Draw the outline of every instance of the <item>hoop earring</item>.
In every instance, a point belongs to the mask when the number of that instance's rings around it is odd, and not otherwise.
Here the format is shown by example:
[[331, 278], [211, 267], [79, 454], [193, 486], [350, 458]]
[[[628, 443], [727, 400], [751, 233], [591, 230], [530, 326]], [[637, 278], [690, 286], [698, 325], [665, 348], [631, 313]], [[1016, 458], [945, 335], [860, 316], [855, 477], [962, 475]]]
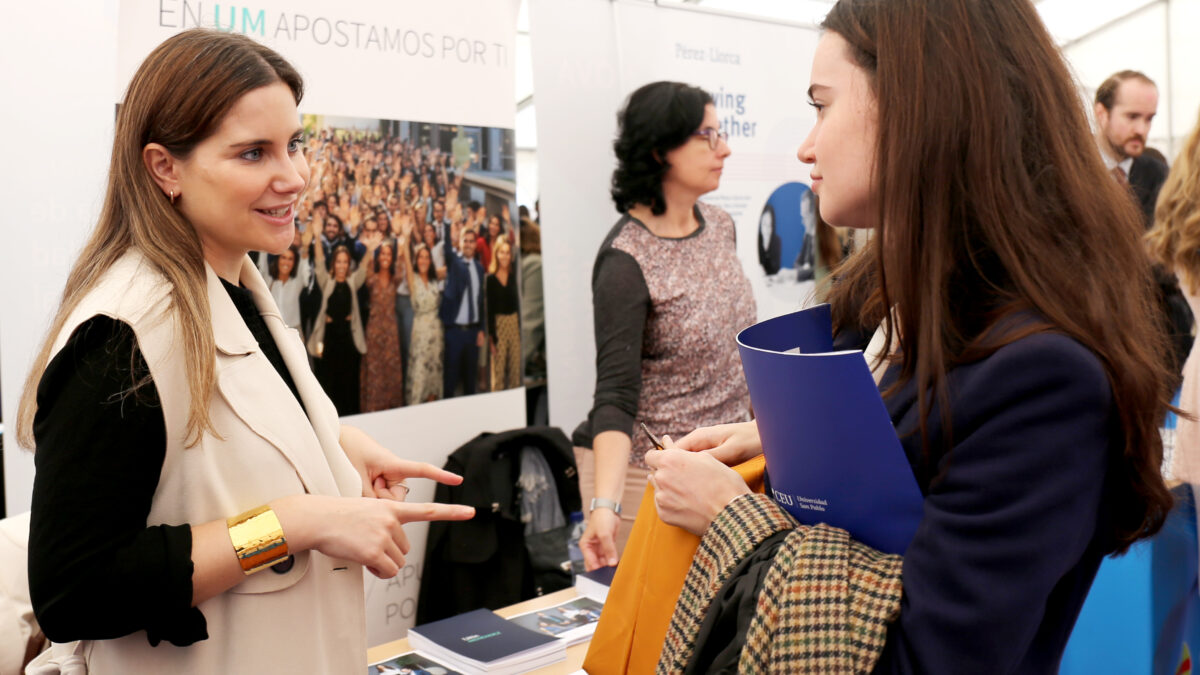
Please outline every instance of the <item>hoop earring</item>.
[[171, 201], [172, 206], [174, 206], [176, 197], [174, 190], [170, 190], [169, 193], [170, 203]]

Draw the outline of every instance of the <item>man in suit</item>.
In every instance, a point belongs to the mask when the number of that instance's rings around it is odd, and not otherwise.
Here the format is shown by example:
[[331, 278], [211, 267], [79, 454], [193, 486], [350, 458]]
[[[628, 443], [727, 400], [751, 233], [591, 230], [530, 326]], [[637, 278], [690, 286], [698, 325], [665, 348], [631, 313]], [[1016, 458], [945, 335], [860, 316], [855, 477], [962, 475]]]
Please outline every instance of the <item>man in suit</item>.
[[[455, 395], [456, 386], [461, 382], [463, 395], [475, 394], [479, 359], [479, 349], [483, 347], [485, 338], [483, 330], [485, 273], [482, 265], [475, 257], [476, 233], [468, 228], [463, 228], [460, 234], [460, 246], [458, 252], [447, 246], [444, 252], [446, 267], [445, 287], [439, 312], [444, 328], [443, 397], [449, 398]], [[443, 242], [452, 241], [451, 224], [443, 220]]]
[[1129, 187], [1139, 202], [1147, 228], [1152, 224], [1154, 205], [1168, 170], [1165, 164], [1144, 153], [1150, 128], [1157, 111], [1158, 93], [1156, 85], [1144, 73], [1127, 70], [1113, 74], [1101, 84], [1096, 93], [1094, 108], [1097, 125], [1097, 140], [1102, 157], [1116, 180]]
[[[1097, 126], [1096, 137], [1103, 158], [1115, 180], [1128, 188], [1140, 207], [1147, 230], [1153, 224], [1154, 210], [1158, 194], [1168, 174], [1168, 166], [1146, 152], [1146, 141], [1157, 109], [1158, 91], [1153, 81], [1139, 71], [1125, 70], [1112, 75], [1101, 84], [1096, 93], [1094, 109]], [[1155, 274], [1159, 287], [1164, 326], [1170, 337], [1173, 349], [1166, 357], [1168, 366], [1173, 373], [1179, 374], [1192, 345], [1191, 327], [1193, 319], [1190, 309], [1173, 276], [1156, 266]]]

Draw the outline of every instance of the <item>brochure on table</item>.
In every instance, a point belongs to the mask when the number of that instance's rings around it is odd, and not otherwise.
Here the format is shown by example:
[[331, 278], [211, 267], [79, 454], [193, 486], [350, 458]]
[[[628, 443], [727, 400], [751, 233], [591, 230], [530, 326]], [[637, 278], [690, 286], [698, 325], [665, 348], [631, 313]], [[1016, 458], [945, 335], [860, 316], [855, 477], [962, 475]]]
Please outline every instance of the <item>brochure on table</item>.
[[479, 609], [409, 629], [408, 637], [410, 645], [417, 650], [428, 654], [465, 674], [514, 675], [566, 659], [566, 642], [546, 634], [533, 631], [504, 619], [487, 609]]
[[603, 603], [606, 599], [615, 575], [616, 566], [605, 566], [592, 571], [576, 575], [574, 583], [575, 588], [578, 593], [595, 599]]
[[589, 597], [577, 597], [554, 606], [536, 610], [509, 617], [509, 621], [526, 628], [561, 640], [571, 646], [585, 642], [590, 639], [595, 630], [603, 608], [603, 602]]
[[463, 674], [439, 662], [429, 655], [414, 651], [410, 651], [387, 659], [370, 664], [367, 669], [367, 675], [461, 675]]

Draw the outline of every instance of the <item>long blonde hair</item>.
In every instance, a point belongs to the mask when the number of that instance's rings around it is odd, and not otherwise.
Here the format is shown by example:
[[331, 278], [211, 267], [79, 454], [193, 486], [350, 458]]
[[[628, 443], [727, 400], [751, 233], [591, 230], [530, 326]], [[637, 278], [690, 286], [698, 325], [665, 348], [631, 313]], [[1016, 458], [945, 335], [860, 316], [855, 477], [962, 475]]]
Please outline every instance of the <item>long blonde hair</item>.
[[507, 271], [511, 271], [512, 259], [512, 247], [508, 242], [506, 237], [503, 233], [496, 238], [494, 246], [491, 252], [491, 258], [489, 265], [488, 273], [495, 275], [499, 270], [498, 255], [501, 250], [505, 250], [509, 251], [510, 259], [509, 264], [511, 268]]
[[194, 28], [167, 39], [147, 57], [133, 77], [118, 111], [106, 195], [97, 226], [71, 269], [58, 310], [26, 382], [18, 409], [17, 440], [23, 447], [34, 448], [33, 421], [37, 410], [36, 389], [48, 364], [54, 344], [72, 312], [112, 265], [130, 249], [137, 249], [151, 267], [162, 275], [172, 287], [171, 300], [185, 361], [190, 399], [186, 436], [189, 447], [198, 443], [204, 433], [213, 431], [207, 407], [215, 381], [215, 345], [207, 296], [207, 276], [200, 239], [193, 226], [174, 206], [152, 178], [142, 159], [143, 148], [150, 143], [160, 143], [175, 157], [186, 158], [199, 143], [215, 132], [228, 112], [245, 93], [281, 81], [290, 88], [298, 104], [303, 94], [303, 81], [294, 68], [277, 53], [245, 36]]
[[1145, 238], [1150, 255], [1172, 272], [1182, 272], [1192, 294], [1200, 292], [1200, 121], [1199, 119], [1159, 193], [1154, 215], [1154, 225]]

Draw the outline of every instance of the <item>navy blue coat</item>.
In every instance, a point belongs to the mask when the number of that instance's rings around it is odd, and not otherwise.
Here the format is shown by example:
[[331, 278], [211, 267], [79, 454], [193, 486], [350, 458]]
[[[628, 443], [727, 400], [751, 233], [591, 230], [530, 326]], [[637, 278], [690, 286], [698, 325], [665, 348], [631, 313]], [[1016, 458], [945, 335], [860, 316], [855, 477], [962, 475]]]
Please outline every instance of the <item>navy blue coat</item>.
[[[1109, 381], [1099, 359], [1079, 343], [1059, 334], [1036, 334], [1007, 345], [981, 361], [957, 367], [948, 374], [951, 409], [952, 452], [938, 452], [945, 434], [937, 407], [928, 420], [932, 456], [923, 455], [915, 384], [911, 384], [884, 400], [925, 497], [924, 515], [903, 562], [903, 599], [899, 618], [892, 626], [876, 673], [1056, 673], [1061, 655], [1102, 558], [1114, 548], [1111, 538], [1110, 485], [1124, 445]], [[881, 390], [894, 383], [899, 369], [893, 366], [883, 377]]]
[[[932, 675], [1056, 673], [1070, 633], [1103, 557], [1114, 549], [1112, 499], [1120, 484], [1124, 440], [1107, 375], [1098, 358], [1079, 343], [1062, 335], [1045, 333], [1021, 338], [979, 361], [954, 368], [947, 376], [951, 406], [951, 451], [942, 450], [945, 431], [936, 405], [928, 421], [930, 455], [923, 450], [915, 383], [910, 383], [884, 399], [924, 497], [924, 515], [903, 560], [901, 610], [873, 672]], [[734, 671], [767, 571], [781, 536], [764, 540], [723, 585], [704, 621], [688, 672]], [[861, 349], [867, 342], [861, 335], [840, 335], [834, 349]], [[898, 366], [885, 371], [880, 387], [885, 392], [898, 378]]]

